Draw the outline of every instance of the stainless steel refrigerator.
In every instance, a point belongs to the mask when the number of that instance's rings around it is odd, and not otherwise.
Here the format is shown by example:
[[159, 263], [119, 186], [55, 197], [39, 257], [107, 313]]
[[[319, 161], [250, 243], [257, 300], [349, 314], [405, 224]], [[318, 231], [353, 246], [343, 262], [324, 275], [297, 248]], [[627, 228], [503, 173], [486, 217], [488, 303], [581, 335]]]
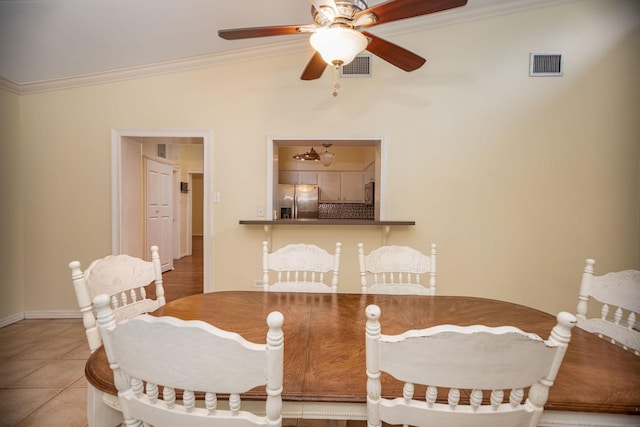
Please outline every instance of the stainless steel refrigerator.
[[319, 193], [317, 185], [299, 185], [279, 184], [279, 205], [278, 213], [280, 219], [313, 219], [318, 218], [318, 209]]

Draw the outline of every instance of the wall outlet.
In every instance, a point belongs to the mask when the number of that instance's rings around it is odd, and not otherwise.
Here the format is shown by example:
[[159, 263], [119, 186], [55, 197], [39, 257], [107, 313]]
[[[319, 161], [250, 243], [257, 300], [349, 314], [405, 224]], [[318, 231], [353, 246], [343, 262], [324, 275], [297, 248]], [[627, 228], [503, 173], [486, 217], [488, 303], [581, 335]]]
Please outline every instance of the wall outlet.
[[257, 207], [256, 210], [256, 215], [259, 217], [264, 217], [265, 215], [265, 211], [263, 207]]
[[261, 280], [255, 280], [254, 283], [254, 287], [258, 288], [262, 288], [263, 286], [263, 281]]

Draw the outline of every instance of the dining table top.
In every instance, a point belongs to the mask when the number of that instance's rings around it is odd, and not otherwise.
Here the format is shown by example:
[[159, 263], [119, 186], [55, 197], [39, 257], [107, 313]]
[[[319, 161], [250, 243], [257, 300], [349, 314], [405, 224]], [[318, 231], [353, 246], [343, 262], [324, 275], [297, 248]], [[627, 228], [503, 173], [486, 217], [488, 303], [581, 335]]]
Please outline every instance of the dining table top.
[[[475, 297], [453, 296], [423, 296], [332, 293], [322, 294], [312, 293], [240, 291], [224, 291], [193, 295], [171, 301], [151, 314], [158, 316], [171, 316], [186, 320], [202, 320], [222, 329], [237, 332], [249, 341], [265, 343], [267, 330], [266, 317], [272, 311], [280, 311], [284, 316], [284, 372], [282, 401], [311, 402], [366, 403], [365, 338], [365, 308], [370, 304], [379, 305], [381, 313], [382, 334], [397, 334], [410, 329], [421, 329], [441, 324], [501, 326], [511, 325], [546, 339], [556, 322], [555, 316], [530, 307], [508, 302]], [[615, 414], [640, 415], [640, 357], [575, 326], [562, 364], [545, 405], [545, 410], [593, 412]], [[89, 357], [85, 370], [86, 378], [97, 389], [113, 395], [117, 393], [103, 346]], [[402, 384], [390, 378], [382, 378], [382, 393], [384, 397], [401, 395]], [[243, 395], [244, 399], [265, 399], [265, 389], [257, 388]]]

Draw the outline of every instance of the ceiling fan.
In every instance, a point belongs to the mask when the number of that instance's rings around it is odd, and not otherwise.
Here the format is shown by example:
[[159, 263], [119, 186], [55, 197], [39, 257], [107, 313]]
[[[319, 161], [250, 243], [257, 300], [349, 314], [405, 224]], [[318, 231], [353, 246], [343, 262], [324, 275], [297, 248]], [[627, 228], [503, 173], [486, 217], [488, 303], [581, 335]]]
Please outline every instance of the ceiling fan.
[[425, 59], [414, 53], [363, 30], [362, 29], [385, 23], [429, 14], [466, 5], [467, 0], [390, 0], [368, 7], [364, 0], [310, 0], [312, 4], [311, 12], [315, 24], [303, 25], [289, 25], [242, 28], [219, 30], [218, 35], [224, 39], [231, 40], [306, 33], [311, 33], [310, 42], [316, 51], [306, 66], [301, 76], [301, 80], [312, 80], [320, 78], [327, 65], [331, 65], [337, 69], [341, 66], [350, 63], [356, 55], [365, 49], [384, 60], [408, 72], [418, 69], [425, 63]]

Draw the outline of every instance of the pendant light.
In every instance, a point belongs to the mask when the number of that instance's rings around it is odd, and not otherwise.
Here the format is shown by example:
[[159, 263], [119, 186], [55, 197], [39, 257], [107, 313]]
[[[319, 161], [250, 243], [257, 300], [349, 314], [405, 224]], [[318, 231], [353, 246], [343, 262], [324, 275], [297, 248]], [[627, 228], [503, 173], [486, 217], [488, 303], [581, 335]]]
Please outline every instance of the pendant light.
[[332, 163], [334, 159], [335, 155], [335, 153], [327, 151], [329, 150], [327, 149], [333, 145], [330, 143], [322, 143], [323, 147], [325, 147], [325, 152], [320, 153], [319, 156], [321, 163], [326, 167], [330, 166]]

